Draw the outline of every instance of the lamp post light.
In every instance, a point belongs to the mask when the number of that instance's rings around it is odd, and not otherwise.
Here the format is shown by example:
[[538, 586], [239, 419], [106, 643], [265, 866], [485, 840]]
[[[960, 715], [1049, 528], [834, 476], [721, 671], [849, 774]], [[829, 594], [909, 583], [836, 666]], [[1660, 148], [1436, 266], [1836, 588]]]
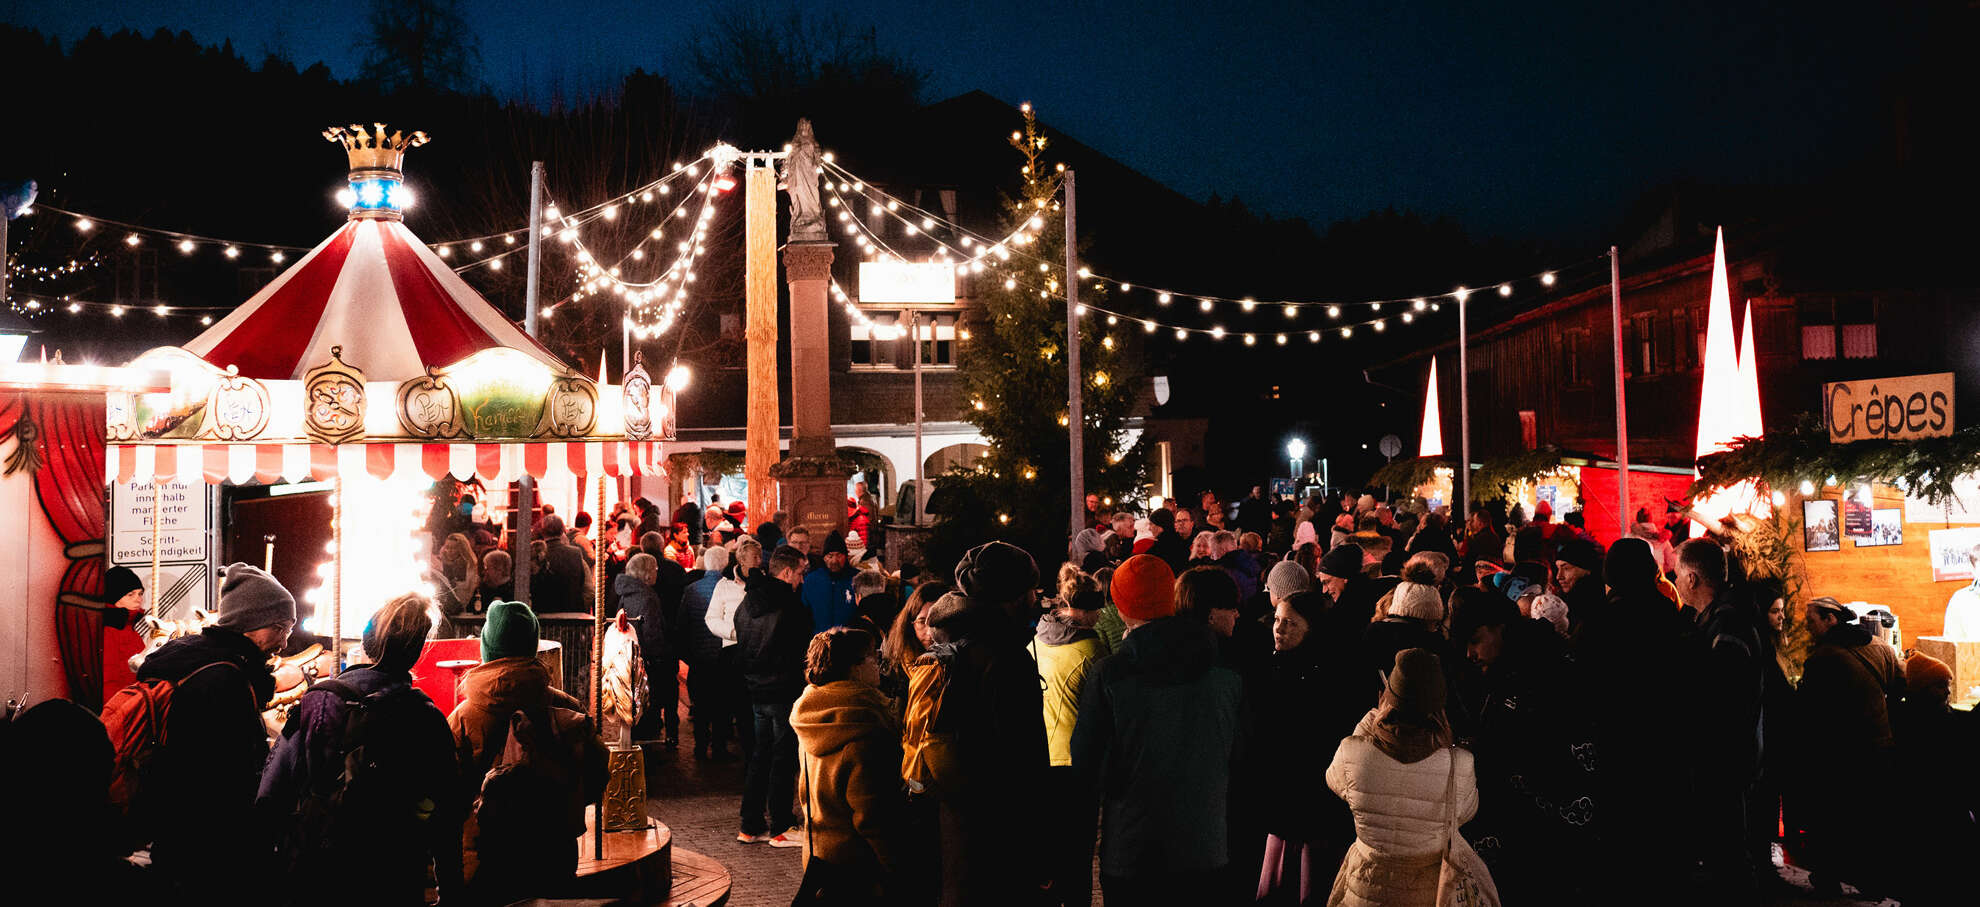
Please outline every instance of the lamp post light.
[[1307, 443], [1302, 439], [1295, 438], [1287, 442], [1286, 451], [1291, 463], [1291, 478], [1298, 479], [1303, 471], [1303, 460], [1307, 450]]

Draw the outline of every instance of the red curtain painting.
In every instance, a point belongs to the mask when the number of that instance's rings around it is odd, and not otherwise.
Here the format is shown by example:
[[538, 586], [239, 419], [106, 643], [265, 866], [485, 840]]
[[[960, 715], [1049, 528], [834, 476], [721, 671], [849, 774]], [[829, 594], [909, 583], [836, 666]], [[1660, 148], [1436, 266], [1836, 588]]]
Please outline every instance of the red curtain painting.
[[[101, 395], [30, 395], [15, 393], [0, 400], [0, 443], [14, 440], [31, 441], [40, 461], [34, 472], [35, 491], [44, 516], [63, 544], [67, 560], [54, 609], [56, 641], [71, 699], [91, 710], [100, 707], [102, 696], [103, 627], [100, 611], [68, 604], [100, 597], [104, 571], [106, 520], [104, 500], [105, 447], [104, 443], [105, 405]], [[33, 432], [22, 432], [24, 425], [33, 425]]]

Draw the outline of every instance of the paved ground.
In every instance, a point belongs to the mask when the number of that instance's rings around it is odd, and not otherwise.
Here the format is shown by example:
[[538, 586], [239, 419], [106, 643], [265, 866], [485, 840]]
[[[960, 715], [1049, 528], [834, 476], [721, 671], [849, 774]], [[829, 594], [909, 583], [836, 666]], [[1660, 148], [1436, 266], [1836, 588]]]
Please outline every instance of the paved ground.
[[[692, 758], [692, 740], [688, 727], [683, 727], [681, 746], [673, 751], [658, 745], [647, 746], [647, 771], [651, 813], [671, 829], [677, 846], [716, 858], [729, 870], [733, 883], [729, 904], [739, 907], [788, 907], [801, 877], [801, 850], [735, 843], [743, 781], [742, 762], [699, 762]], [[1847, 896], [1841, 899], [1815, 898], [1802, 871], [1789, 866], [1780, 872], [1788, 885], [1772, 903], [1832, 907], [1898, 907], [1895, 900]], [[1098, 903], [1097, 878], [1094, 897]]]

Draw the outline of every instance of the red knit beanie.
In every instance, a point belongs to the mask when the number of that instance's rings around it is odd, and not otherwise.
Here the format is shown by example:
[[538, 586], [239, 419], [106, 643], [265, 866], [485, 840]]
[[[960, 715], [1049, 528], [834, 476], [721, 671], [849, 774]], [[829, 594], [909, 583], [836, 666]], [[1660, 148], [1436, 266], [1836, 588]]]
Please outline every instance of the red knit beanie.
[[1145, 621], [1172, 616], [1175, 612], [1175, 574], [1166, 562], [1152, 555], [1138, 554], [1128, 559], [1114, 572], [1111, 582], [1111, 593], [1116, 607], [1124, 618]]
[[1935, 681], [1952, 681], [1953, 675], [1948, 665], [1944, 662], [1922, 652], [1914, 654], [1903, 663], [1904, 673], [1908, 696], [1919, 696]]

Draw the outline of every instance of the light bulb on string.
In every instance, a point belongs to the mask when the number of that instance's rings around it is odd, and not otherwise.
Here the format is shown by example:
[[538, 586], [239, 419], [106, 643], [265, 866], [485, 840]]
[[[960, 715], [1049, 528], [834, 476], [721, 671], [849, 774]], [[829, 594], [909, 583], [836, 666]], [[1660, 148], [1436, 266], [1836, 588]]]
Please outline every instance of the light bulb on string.
[[1556, 281], [1556, 276], [1554, 272], [1549, 271], [1542, 274], [1540, 280], [1543, 286], [1552, 287]]
[[1167, 292], [1163, 292], [1158, 294], [1157, 300], [1159, 305], [1167, 306], [1172, 300], [1171, 294]]
[[1298, 313], [1297, 306], [1290, 304], [1283, 305], [1283, 313], [1286, 318], [1291, 319], [1296, 318]]
[[1512, 296], [1512, 287], [1510, 283], [1502, 283], [1498, 288], [1499, 295], [1503, 298]]
[[1288, 343], [1288, 337], [1285, 333], [1280, 333], [1275, 336], [1275, 343], [1278, 345], [1283, 346]]
[[1199, 299], [1199, 306], [1202, 311], [1209, 312], [1213, 310], [1214, 306], [1213, 300], [1206, 298]]
[[1329, 318], [1338, 318], [1340, 314], [1340, 309], [1338, 305], [1329, 305], [1327, 308], [1326, 313]]
[[1308, 332], [1308, 340], [1312, 343], [1318, 343], [1321, 339], [1321, 333], [1317, 330]]

